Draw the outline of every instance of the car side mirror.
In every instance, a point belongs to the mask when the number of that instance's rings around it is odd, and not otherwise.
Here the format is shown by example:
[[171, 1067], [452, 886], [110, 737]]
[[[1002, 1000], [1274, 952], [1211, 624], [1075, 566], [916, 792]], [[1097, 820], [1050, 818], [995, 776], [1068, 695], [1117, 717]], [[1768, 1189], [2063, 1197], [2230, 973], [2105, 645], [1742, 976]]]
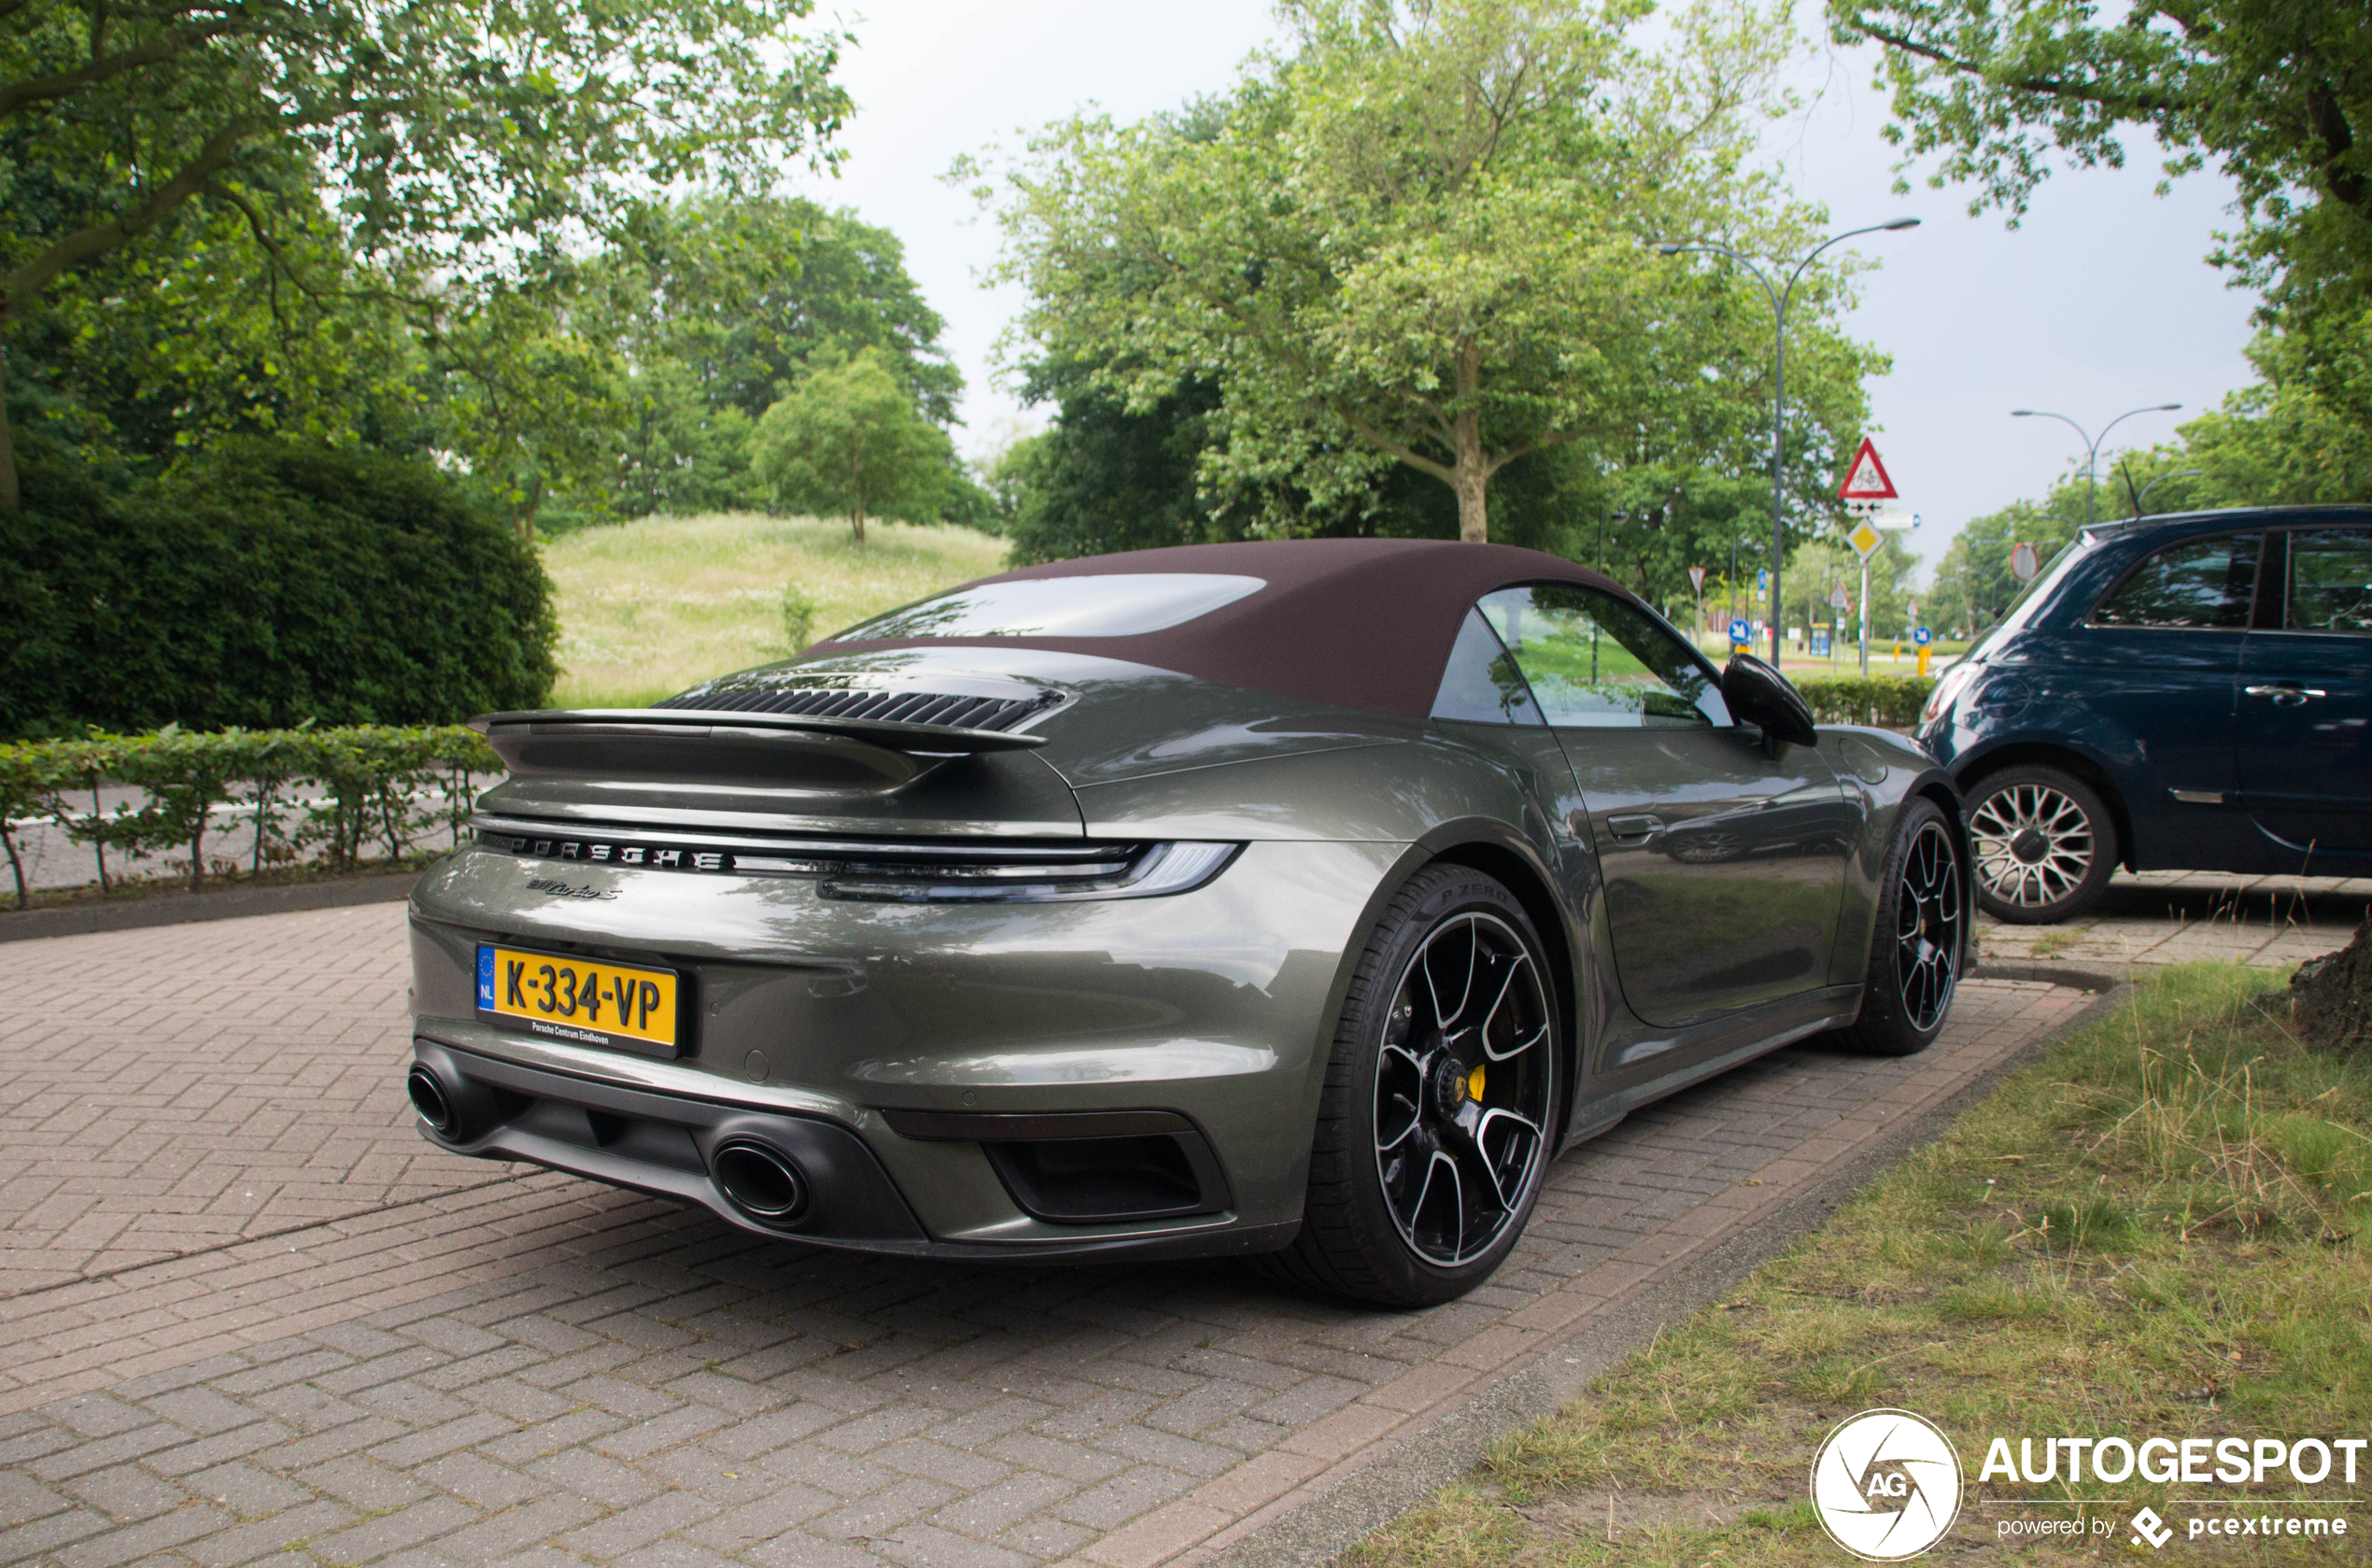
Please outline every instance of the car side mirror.
[[1733, 717], [1761, 728], [1770, 742], [1812, 745], [1818, 741], [1814, 716], [1802, 694], [1774, 667], [1752, 654], [1733, 654], [1721, 675], [1720, 692]]

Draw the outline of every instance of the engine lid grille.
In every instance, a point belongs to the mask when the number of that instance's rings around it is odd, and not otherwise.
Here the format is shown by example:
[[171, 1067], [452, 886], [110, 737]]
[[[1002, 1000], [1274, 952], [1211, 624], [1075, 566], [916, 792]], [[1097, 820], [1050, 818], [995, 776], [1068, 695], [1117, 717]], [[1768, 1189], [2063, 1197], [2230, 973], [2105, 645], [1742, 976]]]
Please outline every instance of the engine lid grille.
[[994, 731], [1003, 731], [1061, 699], [1051, 693], [1039, 698], [1009, 699], [921, 691], [804, 687], [750, 687], [739, 689], [702, 687], [651, 704], [654, 708], [755, 713], [936, 726]]

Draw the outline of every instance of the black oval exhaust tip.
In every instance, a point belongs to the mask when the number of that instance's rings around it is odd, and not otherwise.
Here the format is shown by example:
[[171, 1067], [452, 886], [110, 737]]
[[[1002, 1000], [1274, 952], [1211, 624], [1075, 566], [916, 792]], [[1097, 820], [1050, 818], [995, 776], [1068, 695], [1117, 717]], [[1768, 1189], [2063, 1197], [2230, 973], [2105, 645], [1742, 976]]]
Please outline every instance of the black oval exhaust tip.
[[407, 1076], [407, 1095], [417, 1114], [431, 1130], [441, 1135], [449, 1135], [453, 1130], [455, 1123], [451, 1100], [434, 1073], [425, 1067], [415, 1066]]
[[712, 1155], [713, 1171], [719, 1189], [739, 1208], [755, 1218], [775, 1222], [792, 1220], [805, 1208], [808, 1188], [798, 1169], [787, 1158], [767, 1145], [747, 1139], [731, 1139], [717, 1146]]

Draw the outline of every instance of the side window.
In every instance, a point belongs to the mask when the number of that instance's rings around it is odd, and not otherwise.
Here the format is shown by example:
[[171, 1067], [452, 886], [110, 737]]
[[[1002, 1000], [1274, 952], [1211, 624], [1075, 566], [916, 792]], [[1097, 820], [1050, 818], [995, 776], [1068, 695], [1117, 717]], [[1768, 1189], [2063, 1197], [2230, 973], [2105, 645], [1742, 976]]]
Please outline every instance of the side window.
[[1431, 715], [1437, 719], [1504, 725], [1539, 725], [1544, 722], [1523, 679], [1504, 647], [1478, 613], [1470, 609], [1452, 651]]
[[2294, 531], [2289, 538], [2289, 574], [2285, 628], [2296, 631], [2372, 635], [2372, 530], [2329, 530]]
[[1513, 656], [1548, 725], [1569, 727], [1628, 727], [1731, 723], [1713, 679], [1679, 640], [1639, 611], [1609, 596], [1574, 586], [1550, 584], [1499, 590], [1481, 600], [1481, 614]]
[[2095, 608], [2089, 620], [2094, 626], [2246, 630], [2251, 621], [2261, 535], [2246, 533], [2191, 538], [2164, 547], [2130, 571]]

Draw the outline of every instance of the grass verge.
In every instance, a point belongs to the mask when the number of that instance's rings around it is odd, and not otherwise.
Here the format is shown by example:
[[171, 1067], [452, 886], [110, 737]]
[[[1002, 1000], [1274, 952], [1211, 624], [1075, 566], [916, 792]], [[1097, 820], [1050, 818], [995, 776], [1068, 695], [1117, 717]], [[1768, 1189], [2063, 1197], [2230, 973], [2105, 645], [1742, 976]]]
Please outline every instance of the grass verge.
[[866, 546], [855, 547], [846, 523], [726, 514], [685, 517], [656, 517], [563, 534], [544, 544], [544, 562], [557, 587], [562, 672], [552, 699], [558, 706], [639, 706], [723, 672], [786, 657], [795, 649], [784, 612], [785, 595], [795, 590], [806, 610], [808, 642], [943, 587], [1000, 570], [1007, 546], [1001, 539], [951, 525], [869, 524]]
[[[1805, 1498], [1812, 1456], [1837, 1421], [1871, 1406], [1906, 1407], [1940, 1423], [1959, 1448], [1968, 1502], [1936, 1554], [2054, 1561], [2157, 1554], [2131, 1545], [2126, 1522], [2145, 1504], [2185, 1531], [2190, 1497], [2236, 1504], [2297, 1497], [2353, 1504], [2344, 1539], [2175, 1539], [2167, 1549], [2259, 1561], [2372, 1559], [2372, 1449], [2351, 1484], [2303, 1485], [2278, 1470], [2263, 1485], [2067, 1484], [1978, 1478], [1992, 1437], [2045, 1436], [2372, 1438], [2372, 1063], [2308, 1050], [2259, 998], [2277, 976], [2221, 963], [2174, 968], [2139, 982], [2129, 1003], [2102, 1024], [2056, 1044], [1726, 1300], [1679, 1324], [1555, 1415], [1502, 1441], [1474, 1473], [1371, 1537], [1345, 1560], [1358, 1568], [1500, 1568], [1500, 1564], [1834, 1564], [1851, 1560], [1822, 1533]], [[2087, 1514], [2108, 1520], [2108, 1534], [2009, 1545], [1997, 1534], [2002, 1518], [2064, 1519]]]

